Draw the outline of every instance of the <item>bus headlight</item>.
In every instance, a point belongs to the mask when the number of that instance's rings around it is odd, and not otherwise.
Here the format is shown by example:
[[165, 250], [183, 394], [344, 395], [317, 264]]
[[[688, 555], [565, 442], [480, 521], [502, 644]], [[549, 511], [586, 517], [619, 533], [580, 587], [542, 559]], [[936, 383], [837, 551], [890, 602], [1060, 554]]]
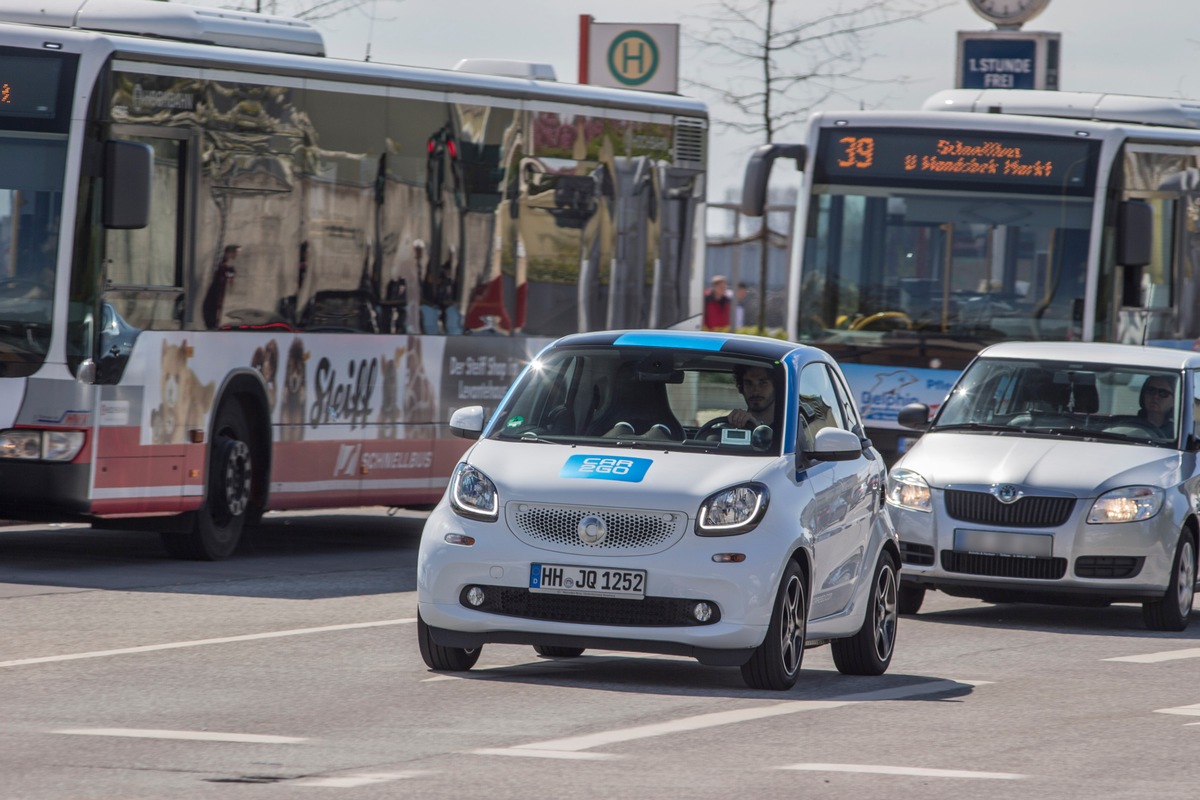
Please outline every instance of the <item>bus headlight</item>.
[[1145, 520], [1155, 516], [1161, 508], [1163, 501], [1163, 491], [1157, 487], [1143, 486], [1132, 486], [1109, 491], [1097, 498], [1088, 514], [1087, 520], [1088, 524], [1113, 523], [1121, 523]]
[[721, 490], [706, 498], [700, 506], [696, 520], [696, 531], [697, 535], [714, 536], [741, 534], [752, 530], [764, 516], [769, 500], [768, 488], [762, 483], [748, 483]]
[[892, 470], [887, 479], [887, 501], [893, 505], [903, 508], [927, 513], [932, 511], [931, 491], [929, 485], [921, 475], [911, 470], [901, 468]]
[[0, 430], [0, 459], [38, 460], [64, 462], [72, 461], [83, 447], [85, 435], [82, 431], [21, 429]]
[[452, 476], [449, 491], [449, 501], [453, 510], [463, 516], [484, 521], [495, 521], [498, 517], [498, 495], [494, 484], [483, 472], [474, 467], [461, 462], [456, 468]]

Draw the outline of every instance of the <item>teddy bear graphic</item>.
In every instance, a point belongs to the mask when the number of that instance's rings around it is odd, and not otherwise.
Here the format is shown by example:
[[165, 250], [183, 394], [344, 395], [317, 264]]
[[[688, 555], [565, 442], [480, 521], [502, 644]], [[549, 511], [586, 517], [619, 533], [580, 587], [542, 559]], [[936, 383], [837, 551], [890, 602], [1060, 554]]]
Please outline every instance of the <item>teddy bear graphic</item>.
[[284, 392], [280, 410], [280, 439], [286, 441], [298, 441], [304, 438], [306, 395], [306, 363], [310, 355], [305, 350], [301, 339], [295, 338], [290, 346], [286, 362], [283, 388]]
[[276, 342], [273, 338], [263, 347], [256, 348], [251, 361], [251, 367], [255, 369], [261, 373], [266, 386], [269, 409], [269, 414], [273, 417], [275, 408], [277, 389], [277, 377], [279, 358], [279, 350]]
[[215, 392], [215, 382], [202, 384], [194, 372], [187, 364], [193, 353], [186, 340], [177, 346], [163, 340], [160, 376], [160, 405], [151, 411], [152, 442], [156, 444], [176, 444], [185, 442], [188, 430], [203, 429], [206, 418], [211, 408]]

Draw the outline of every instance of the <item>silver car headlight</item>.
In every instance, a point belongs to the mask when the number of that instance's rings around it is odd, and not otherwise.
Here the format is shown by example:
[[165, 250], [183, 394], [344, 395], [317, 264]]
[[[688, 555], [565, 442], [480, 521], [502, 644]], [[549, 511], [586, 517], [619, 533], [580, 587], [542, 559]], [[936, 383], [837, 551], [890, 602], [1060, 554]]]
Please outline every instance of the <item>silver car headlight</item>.
[[751, 531], [762, 519], [769, 503], [769, 492], [766, 485], [759, 483], [748, 483], [721, 490], [711, 495], [701, 503], [696, 520], [696, 534], [707, 536], [717, 536], [741, 534]]
[[1135, 522], [1151, 518], [1159, 512], [1163, 504], [1164, 492], [1160, 488], [1148, 486], [1130, 486], [1113, 490], [1105, 493], [1095, 500], [1087, 517], [1087, 522], [1091, 524]]
[[900, 468], [891, 471], [888, 476], [887, 483], [887, 502], [898, 507], [927, 513], [932, 511], [931, 489], [925, 479], [919, 474], [911, 470]]
[[495, 521], [498, 517], [498, 495], [494, 484], [482, 471], [465, 463], [460, 463], [456, 467], [451, 479], [449, 494], [450, 505], [456, 513], [474, 519], [486, 521]]

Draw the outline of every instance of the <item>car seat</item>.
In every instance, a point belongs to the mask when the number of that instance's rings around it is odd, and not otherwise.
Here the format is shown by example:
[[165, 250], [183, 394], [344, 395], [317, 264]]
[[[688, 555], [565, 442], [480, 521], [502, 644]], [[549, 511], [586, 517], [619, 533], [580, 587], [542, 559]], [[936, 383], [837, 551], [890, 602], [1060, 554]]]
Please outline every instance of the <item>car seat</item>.
[[655, 424], [665, 425], [669, 431], [671, 440], [683, 441], [685, 434], [682, 425], [675, 416], [671, 409], [665, 383], [656, 381], [638, 381], [636, 374], [636, 365], [630, 361], [621, 365], [612, 383], [611, 395], [598, 414], [594, 417], [587, 430], [587, 435], [602, 436], [620, 422], [630, 425], [634, 435], [646, 435]]

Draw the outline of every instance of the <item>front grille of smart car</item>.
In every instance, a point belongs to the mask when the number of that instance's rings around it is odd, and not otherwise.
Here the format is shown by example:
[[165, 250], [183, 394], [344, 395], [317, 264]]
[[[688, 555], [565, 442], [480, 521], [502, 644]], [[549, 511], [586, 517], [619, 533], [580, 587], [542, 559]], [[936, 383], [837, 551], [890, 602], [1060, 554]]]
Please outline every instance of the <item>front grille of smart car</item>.
[[1139, 574], [1144, 563], [1144, 557], [1124, 556], [1082, 556], [1076, 559], [1074, 571], [1077, 577], [1088, 578], [1122, 579], [1131, 578]]
[[1067, 560], [1063, 558], [1027, 557], [970, 553], [944, 550], [941, 553], [942, 568], [949, 572], [994, 577], [1039, 580], [1059, 580], [1066, 574]]
[[[715, 602], [708, 601], [647, 596], [639, 600], [534, 593], [522, 588], [490, 586], [483, 585], [484, 600], [480, 606], [471, 605], [466, 598], [465, 588], [459, 602], [468, 609], [508, 616], [556, 622], [636, 627], [694, 627], [714, 624], [720, 620], [720, 613]], [[707, 602], [713, 614], [703, 623], [694, 619], [693, 610], [698, 602]]]
[[[564, 552], [585, 552], [591, 554], [647, 554], [661, 551], [678, 541], [686, 530], [687, 515], [680, 512], [658, 511], [629, 511], [620, 509], [536, 504], [513, 502], [506, 506], [507, 522], [518, 538], [536, 547]], [[579, 537], [579, 523], [585, 516], [596, 515], [604, 522], [605, 536], [598, 542], [586, 543]]]
[[934, 549], [932, 546], [908, 542], [900, 540], [899, 545], [902, 563], [917, 566], [933, 566], [935, 553]]
[[1076, 502], [1073, 498], [1034, 496], [1021, 497], [1012, 503], [1003, 503], [990, 493], [964, 490], [945, 490], [945, 501], [948, 515], [956, 520], [984, 524], [1023, 527], [1054, 527], [1064, 524], [1069, 518]]

